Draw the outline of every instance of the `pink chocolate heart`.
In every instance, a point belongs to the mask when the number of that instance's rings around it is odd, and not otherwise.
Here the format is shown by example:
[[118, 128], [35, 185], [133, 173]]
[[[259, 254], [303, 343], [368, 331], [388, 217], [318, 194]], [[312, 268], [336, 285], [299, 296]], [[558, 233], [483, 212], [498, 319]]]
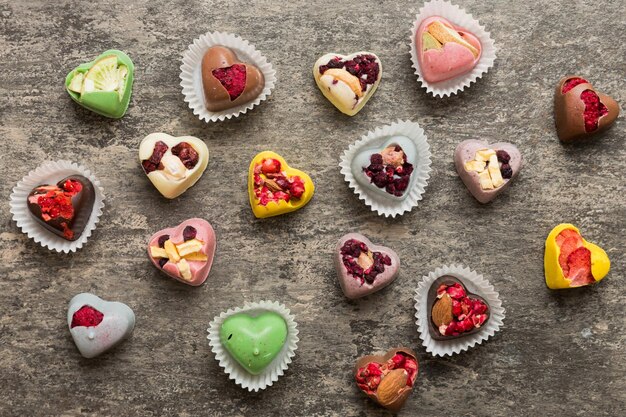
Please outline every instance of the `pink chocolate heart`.
[[441, 17], [437, 16], [433, 16], [424, 20], [420, 25], [416, 35], [416, 45], [419, 65], [422, 73], [422, 77], [428, 82], [435, 83], [453, 78], [471, 71], [480, 59], [480, 54], [476, 58], [469, 49], [455, 42], [446, 42], [441, 49], [430, 49], [423, 52], [423, 46], [422, 35], [427, 29], [430, 24], [435, 21], [439, 21], [454, 28], [461, 36], [466, 41], [480, 51], [481, 51], [480, 41], [471, 33]]
[[[502, 192], [509, 187], [511, 182], [517, 177], [523, 165], [521, 154], [517, 147], [509, 143], [503, 142], [491, 144], [478, 140], [467, 140], [460, 143], [457, 147], [454, 153], [454, 159], [456, 170], [464, 183], [470, 192], [479, 202], [484, 204], [489, 202]], [[510, 156], [509, 165], [512, 171], [511, 178], [504, 178], [504, 184], [494, 189], [483, 189], [479, 182], [478, 172], [465, 170], [465, 163], [475, 159], [476, 152], [484, 149], [503, 150]]]
[[[148, 246], [148, 255], [155, 266], [169, 276], [186, 284], [194, 286], [200, 286], [206, 279], [210, 271], [212, 264], [216, 247], [216, 238], [214, 230], [209, 222], [203, 219], [197, 218], [193, 218], [185, 221], [175, 227], [164, 229], [156, 233], [150, 238]], [[159, 239], [167, 235], [174, 245], [179, 245], [189, 241], [193, 233], [191, 228], [195, 229], [195, 234], [194, 238], [202, 242], [201, 248], [196, 252], [206, 255], [207, 261], [190, 260], [186, 260], [189, 267], [190, 274], [190, 278], [185, 279], [179, 268], [179, 264], [172, 261], [166, 258], [154, 257], [151, 253], [151, 246], [162, 247], [159, 243]]]
[[[385, 287], [393, 282], [399, 274], [400, 262], [398, 255], [392, 250], [384, 246], [375, 245], [363, 235], [356, 233], [348, 233], [340, 239], [334, 252], [334, 261], [340, 285], [346, 297], [352, 299], [359, 298], [373, 293]], [[360, 254], [364, 254], [363, 258], [368, 257], [361, 244], [365, 245], [368, 251], [372, 252], [373, 259], [359, 259]], [[382, 266], [385, 270], [373, 273], [377, 266]], [[367, 266], [371, 262], [375, 263], [368, 268], [364, 270], [363, 266]]]

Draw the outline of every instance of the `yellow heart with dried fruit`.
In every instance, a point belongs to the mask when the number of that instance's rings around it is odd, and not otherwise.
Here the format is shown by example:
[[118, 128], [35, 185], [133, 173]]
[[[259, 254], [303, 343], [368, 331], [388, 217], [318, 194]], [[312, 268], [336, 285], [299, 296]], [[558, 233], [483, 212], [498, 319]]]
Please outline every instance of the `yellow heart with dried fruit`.
[[251, 162], [249, 169], [248, 182], [248, 189], [250, 204], [254, 215], [258, 218], [264, 218], [279, 215], [297, 210], [307, 204], [312, 198], [314, 191], [314, 185], [309, 175], [297, 169], [291, 168], [281, 156], [271, 151], [263, 151], [255, 156]]
[[545, 242], [544, 265], [545, 278], [547, 287], [551, 289], [561, 289], [572, 288], [594, 284], [604, 278], [610, 270], [610, 261], [605, 251], [597, 245], [588, 242], [582, 238], [578, 229], [571, 224], [561, 224], [552, 229]]

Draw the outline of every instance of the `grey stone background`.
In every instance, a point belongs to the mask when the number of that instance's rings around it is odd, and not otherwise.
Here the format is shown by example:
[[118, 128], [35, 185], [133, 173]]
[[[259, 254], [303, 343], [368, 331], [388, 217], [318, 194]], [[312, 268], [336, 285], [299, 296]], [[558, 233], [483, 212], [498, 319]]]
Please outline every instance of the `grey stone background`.
[[[626, 408], [626, 360], [624, 326], [625, 145], [623, 116], [607, 133], [583, 145], [565, 146], [556, 139], [552, 113], [553, 88], [560, 77], [571, 72], [588, 78], [601, 91], [626, 104], [625, 1], [508, 1], [456, 0], [490, 30], [499, 50], [495, 67], [472, 88], [449, 99], [432, 99], [419, 87], [409, 60], [409, 31], [421, 1], [238, 1], [40, 1], [0, 1], [0, 142], [0, 386], [0, 414], [8, 416], [71, 415], [359, 416], [387, 414], [358, 391], [350, 373], [357, 357], [403, 344], [418, 351], [420, 371], [414, 392], [400, 414], [427, 416], [462, 415], [490, 416], [621, 415]], [[18, 180], [46, 160], [71, 159], [94, 169], [106, 190], [106, 207], [97, 230], [83, 250], [71, 255], [53, 254], [25, 237], [10, 218], [8, 197]], [[197, 35], [216, 30], [237, 33], [258, 47], [275, 66], [280, 80], [269, 100], [238, 120], [209, 124], [199, 121], [183, 101], [178, 79], [181, 54]], [[376, 216], [356, 198], [339, 173], [338, 158], [347, 146], [369, 130], [398, 119], [418, 121], [427, 133], [433, 155], [433, 174], [420, 206], [395, 221]], [[427, 355], [416, 332], [412, 295], [421, 277], [442, 264], [463, 263], [485, 275], [500, 292], [507, 314], [503, 330], [490, 341], [461, 355], [440, 359]], [[225, 309], [260, 299], [281, 300], [297, 317], [301, 339], [296, 356], [285, 376], [264, 392], [250, 393], [239, 388], [219, 369], [205, 337], [209, 321]], [[218, 232], [218, 251], [208, 281], [197, 289], [172, 281], [152, 267], [144, 252], [150, 234], [193, 216], [208, 218]], [[76, 106], [63, 89], [63, 78], [72, 68], [111, 47], [126, 51], [136, 63], [136, 80], [129, 112], [120, 120], [108, 120]], [[211, 151], [209, 166], [198, 184], [174, 201], [165, 201], [147, 180], [137, 161], [138, 144], [145, 135], [157, 131], [203, 138]], [[612, 260], [611, 274], [596, 287], [555, 293], [545, 289], [542, 260], [545, 236], [560, 221], [577, 224], [586, 238], [603, 246]], [[311, 173], [317, 192], [307, 208], [278, 218], [256, 221], [249, 207], [245, 185], [248, 163], [256, 153], [267, 148], [282, 154], [291, 165]], [[332, 266], [331, 251], [340, 235], [356, 230], [396, 250], [404, 263], [400, 277], [390, 288], [359, 301], [348, 301], [342, 295]], [[468, 138], [511, 141], [519, 147], [527, 164], [513, 186], [489, 206], [476, 203], [455, 173], [451, 155], [457, 143]], [[385, 69], [379, 91], [353, 119], [341, 114], [324, 99], [311, 77], [311, 65], [325, 52], [348, 53], [366, 49], [379, 54]], [[108, 354], [92, 360], [81, 358], [67, 330], [66, 309], [71, 296], [86, 291], [130, 305], [138, 316], [134, 337]]]

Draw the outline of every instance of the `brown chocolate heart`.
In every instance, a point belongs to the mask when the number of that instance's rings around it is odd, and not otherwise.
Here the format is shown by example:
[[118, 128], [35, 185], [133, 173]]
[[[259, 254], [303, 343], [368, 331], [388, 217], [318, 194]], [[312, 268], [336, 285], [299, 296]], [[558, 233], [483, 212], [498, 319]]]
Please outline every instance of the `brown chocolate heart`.
[[[448, 340], [468, 336], [481, 330], [490, 317], [490, 309], [486, 300], [480, 296], [469, 292], [461, 280], [451, 276], [445, 275], [433, 281], [427, 295], [427, 304], [429, 332], [431, 337], [436, 340]], [[442, 334], [441, 329], [442, 325], [446, 326], [446, 334]]]
[[89, 220], [95, 200], [95, 192], [94, 187], [90, 180], [80, 175], [72, 175], [61, 180], [55, 185], [39, 185], [30, 192], [27, 201], [29, 210], [36, 220], [43, 225], [46, 229], [67, 240], [73, 241], [79, 238]]
[[247, 103], [254, 99], [262, 92], [265, 83], [263, 75], [255, 65], [241, 62], [233, 51], [223, 46], [213, 46], [207, 50], [203, 57], [201, 66], [203, 87], [205, 98], [205, 106], [210, 111], [220, 111]]
[[620, 112], [619, 106], [615, 100], [604, 94], [596, 91], [588, 81], [578, 76], [566, 76], [561, 79], [556, 87], [554, 105], [555, 122], [559, 139], [563, 142], [570, 142], [591, 136], [607, 129], [614, 123]]
[[382, 406], [394, 412], [399, 411], [411, 392], [418, 373], [418, 365], [416, 354], [410, 349], [402, 347], [389, 350], [385, 355], [368, 355], [358, 359], [354, 371], [355, 379], [359, 388], [373, 400]]

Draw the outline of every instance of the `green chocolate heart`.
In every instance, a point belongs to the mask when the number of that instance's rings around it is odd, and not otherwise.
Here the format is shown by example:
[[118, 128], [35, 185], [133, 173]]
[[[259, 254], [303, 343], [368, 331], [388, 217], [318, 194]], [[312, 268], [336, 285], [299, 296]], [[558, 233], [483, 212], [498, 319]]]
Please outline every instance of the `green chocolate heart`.
[[254, 316], [244, 313], [237, 313], [227, 318], [220, 327], [220, 337], [221, 343], [236, 361], [250, 373], [256, 375], [262, 372], [274, 359], [279, 353], [286, 342], [287, 334], [287, 324], [282, 316], [273, 312], [267, 312]]
[[[112, 118], [121, 118], [125, 113], [129, 105], [134, 77], [134, 65], [132, 61], [125, 53], [118, 50], [108, 50], [100, 55], [91, 62], [80, 65], [69, 73], [66, 78], [65, 83], [66, 90], [72, 99], [82, 106], [101, 115]], [[117, 66], [125, 66], [127, 71], [123, 85], [123, 93], [119, 95], [118, 91], [85, 91], [81, 93], [71, 89], [76, 89], [72, 82], [76, 76], [85, 77], [94, 64], [103, 58], [114, 56], [117, 58]], [[78, 82], [77, 84], [79, 87], [82, 83]], [[108, 73], [106, 75], [112, 75]]]

